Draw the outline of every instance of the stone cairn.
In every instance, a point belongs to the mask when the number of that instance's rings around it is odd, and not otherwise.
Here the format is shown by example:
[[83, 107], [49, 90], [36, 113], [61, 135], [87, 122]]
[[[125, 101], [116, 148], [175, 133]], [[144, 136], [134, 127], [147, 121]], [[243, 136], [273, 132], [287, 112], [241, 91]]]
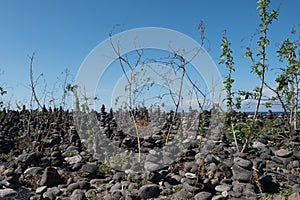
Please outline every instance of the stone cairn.
[[[138, 141], [129, 118], [120, 111], [106, 111], [104, 105], [99, 112], [93, 111], [89, 114], [77, 112], [65, 111], [61, 108], [44, 108], [40, 111], [24, 108], [20, 111], [8, 110], [0, 110], [0, 199], [35, 200], [43, 200], [68, 199], [75, 200], [98, 199], [113, 200], [126, 199], [183, 199], [208, 200], [231, 199], [258, 199], [264, 196], [270, 199], [284, 199], [293, 200], [300, 199], [300, 138], [298, 133], [279, 133], [275, 139], [272, 134], [265, 134], [243, 153], [238, 153], [235, 148], [235, 144], [225, 140], [221, 131], [223, 122], [214, 116], [214, 111], [199, 112], [192, 110], [177, 115], [175, 120], [171, 118], [172, 114], [156, 110], [149, 110], [148, 120], [140, 122], [140, 151], [145, 154], [142, 167], [136, 160], [135, 156], [138, 152]], [[274, 121], [274, 126], [281, 126], [275, 121], [285, 116], [270, 113], [260, 117]], [[122, 158], [114, 157], [113, 151], [128, 156], [130, 162], [117, 166], [122, 162]], [[244, 113], [233, 113], [234, 120], [247, 121], [249, 116]], [[205, 117], [209, 119], [203, 133], [199, 134], [199, 127]], [[168, 134], [170, 143], [178, 142], [168, 146], [165, 142]], [[289, 138], [287, 146], [282, 140]], [[164, 158], [161, 163], [158, 154]]]

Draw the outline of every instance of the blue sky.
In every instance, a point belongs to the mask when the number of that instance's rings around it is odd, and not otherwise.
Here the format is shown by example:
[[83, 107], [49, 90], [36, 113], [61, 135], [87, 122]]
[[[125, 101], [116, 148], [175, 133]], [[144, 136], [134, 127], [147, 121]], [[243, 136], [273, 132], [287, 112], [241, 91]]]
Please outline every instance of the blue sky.
[[[51, 90], [57, 79], [67, 67], [70, 71], [70, 75], [74, 78], [81, 64], [89, 53], [101, 42], [106, 39], [111, 31], [117, 30], [117, 32], [130, 29], [144, 27], [160, 27], [172, 29], [183, 33], [197, 41], [200, 40], [197, 27], [201, 19], [205, 23], [206, 29], [205, 37], [210, 41], [204, 45], [210, 48], [209, 53], [215, 62], [219, 63], [220, 47], [223, 30], [227, 29], [227, 34], [232, 44], [236, 65], [236, 88], [250, 89], [258, 82], [254, 75], [250, 73], [250, 61], [243, 57], [244, 46], [249, 44], [249, 38], [256, 31], [259, 21], [256, 9], [257, 5], [255, 0], [242, 1], [238, 0], [190, 0], [186, 1], [172, 0], [97, 0], [42, 0], [1, 0], [0, 13], [0, 69], [2, 73], [0, 77], [0, 82], [8, 92], [4, 98], [13, 106], [18, 101], [27, 102], [30, 97], [29, 80], [29, 55], [36, 51], [36, 58], [34, 62], [34, 76], [44, 73], [44, 78], [47, 82], [47, 89]], [[281, 3], [279, 19], [270, 28], [271, 33], [270, 64], [277, 65], [275, 57], [276, 45], [289, 36], [292, 26], [300, 24], [300, 0], [276, 0], [271, 2], [271, 8], [277, 8]], [[224, 77], [226, 73], [223, 66], [218, 65], [221, 73]], [[43, 89], [43, 80], [41, 79], [39, 86]], [[298, 25], [297, 34], [299, 35], [300, 28]]]

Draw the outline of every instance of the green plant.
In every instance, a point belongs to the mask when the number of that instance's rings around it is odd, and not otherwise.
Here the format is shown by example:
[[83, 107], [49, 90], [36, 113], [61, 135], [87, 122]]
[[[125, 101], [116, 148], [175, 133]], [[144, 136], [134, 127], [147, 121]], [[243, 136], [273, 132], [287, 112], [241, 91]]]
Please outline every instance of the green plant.
[[[223, 130], [229, 129], [229, 132], [232, 133], [235, 142], [236, 148], [238, 152], [240, 151], [238, 145], [237, 137], [235, 128], [236, 124], [235, 125], [232, 118], [232, 114], [235, 106], [235, 108], [240, 109], [241, 105], [241, 99], [239, 95], [236, 99], [236, 104], [234, 101], [234, 97], [235, 93], [232, 90], [232, 86], [234, 82], [234, 79], [232, 79], [232, 73], [235, 71], [233, 58], [232, 53], [230, 46], [231, 45], [226, 35], [226, 33], [224, 30], [223, 37], [223, 38], [221, 46], [222, 51], [220, 56], [221, 62], [220, 60], [219, 64], [225, 64], [225, 65], [228, 70], [228, 74], [223, 82], [224, 86], [224, 90], [226, 91], [226, 102], [227, 110], [225, 114], [225, 120], [227, 124], [226, 124], [224, 129]], [[229, 124], [230, 128], [227, 127]]]
[[199, 127], [198, 128], [198, 134], [199, 132], [200, 136], [203, 136], [205, 133], [205, 131], [209, 124], [210, 119], [209, 118], [207, 115], [203, 114], [200, 119]]
[[179, 192], [181, 188], [177, 186], [173, 186], [172, 189], [173, 194], [174, 193]]
[[97, 174], [100, 175], [105, 174], [109, 174], [111, 171], [110, 167], [109, 167], [105, 164], [103, 163], [99, 165], [98, 168]]
[[[278, 10], [274, 10], [270, 12], [268, 10], [270, 2], [270, 0], [258, 0], [258, 5], [257, 10], [259, 14], [260, 21], [259, 28], [259, 32], [260, 36], [258, 40], [257, 41], [257, 51], [256, 55], [253, 55], [254, 53], [249, 46], [246, 49], [245, 56], [250, 58], [250, 59], [252, 63], [252, 72], [256, 74], [260, 81], [260, 86], [255, 88], [254, 91], [254, 95], [256, 98], [257, 102], [255, 111], [254, 115], [254, 119], [257, 119], [257, 116], [261, 102], [263, 94], [263, 89], [265, 85], [266, 81], [265, 80], [266, 73], [268, 69], [267, 58], [267, 47], [269, 46], [270, 42], [268, 37], [268, 33], [269, 27], [272, 23], [273, 21], [277, 19], [279, 12]], [[257, 62], [256, 60], [257, 57]]]
[[257, 193], [257, 198], [260, 200], [264, 200], [269, 199], [270, 196], [271, 198], [271, 194], [267, 193], [259, 193], [258, 195]]
[[282, 73], [275, 79], [278, 84], [277, 91], [281, 93], [281, 99], [285, 100], [284, 104], [282, 105], [285, 112], [289, 111], [289, 124], [293, 130], [297, 128], [296, 126], [297, 112], [299, 104], [299, 96], [300, 88], [299, 90], [300, 72], [300, 58], [299, 40], [293, 41], [286, 39], [281, 46], [278, 52], [278, 56], [282, 63], [285, 59], [287, 63], [287, 67], [281, 69]]
[[42, 142], [46, 144], [49, 144], [53, 141], [49, 138], [44, 138], [43, 137]]
[[254, 141], [256, 141], [261, 135], [261, 129], [262, 127], [260, 121], [252, 119], [245, 123], [243, 122], [237, 122], [239, 123], [232, 124], [232, 131], [234, 132], [236, 143], [239, 143], [243, 145], [242, 149], [239, 151], [242, 152], [248, 147], [252, 145]]
[[[224, 88], [225, 92], [226, 90], [226, 102], [227, 110], [228, 112], [232, 112], [234, 108], [235, 103], [234, 105], [233, 99], [234, 94], [232, 90], [232, 84], [234, 83], [234, 79], [232, 79], [232, 74], [235, 70], [233, 64], [234, 66], [234, 63], [232, 53], [230, 46], [231, 45], [226, 35], [226, 33], [224, 30], [223, 37], [223, 38], [221, 46], [222, 52], [220, 57], [221, 61], [220, 60], [219, 64], [225, 64], [226, 68], [228, 69], [228, 73], [225, 77], [224, 82], [223, 80]], [[236, 104], [237, 108], [240, 108], [240, 104]]]
[[288, 151], [299, 152], [300, 150], [300, 145], [299, 145], [296, 143], [290, 140], [290, 138], [288, 138], [284, 140], [282, 144], [283, 148], [290, 150]]
[[287, 197], [291, 195], [292, 194], [292, 190], [289, 188], [280, 187], [280, 189], [279, 194], [285, 197]]
[[5, 160], [6, 161], [7, 161], [13, 158], [13, 151], [9, 151], [11, 152], [4, 154], [6, 153], [1, 153], [0, 156], [0, 158]]
[[278, 196], [285, 198], [289, 197], [292, 193], [292, 190], [288, 188], [280, 187], [280, 189], [279, 193], [274, 194], [272, 193], [259, 192], [261, 193], [257, 194], [257, 198], [260, 200], [264, 200], [273, 199], [273, 198], [276, 194], [276, 196], [280, 195]]
[[136, 186], [137, 184], [137, 189], [139, 189], [143, 186], [147, 184], [147, 179], [146, 178], [142, 178], [144, 179], [135, 180]]
[[[242, 143], [244, 147], [249, 146], [253, 141], [259, 137], [259, 134], [263, 134], [271, 132], [274, 137], [280, 132], [285, 132], [285, 126], [278, 128], [266, 124], [260, 125], [263, 122], [257, 122], [259, 109], [263, 101], [265, 101], [265, 106], [269, 107], [279, 101], [282, 108], [285, 113], [290, 118], [283, 124], [287, 124], [290, 132], [297, 129], [297, 113], [299, 105], [299, 97], [300, 59], [299, 40], [294, 40], [286, 39], [277, 52], [280, 61], [286, 63], [287, 67], [280, 68], [280, 72], [278, 76], [274, 81], [278, 84], [275, 88], [270, 86], [266, 80], [266, 76], [269, 66], [267, 56], [267, 49], [270, 45], [269, 36], [269, 27], [278, 16], [279, 10], [275, 10], [269, 11], [271, 0], [258, 0], [258, 5], [257, 9], [260, 21], [258, 33], [256, 52], [251, 49], [250, 46], [246, 48], [245, 56], [250, 58], [251, 64], [252, 62], [251, 70], [258, 78], [260, 82], [259, 86], [254, 88], [253, 92], [243, 91], [233, 92], [232, 88], [234, 81], [232, 78], [232, 72], [234, 72], [232, 51], [230, 47], [230, 43], [227, 38], [226, 33], [224, 31], [221, 47], [222, 51], [220, 64], [224, 64], [228, 70], [228, 73], [224, 80], [224, 89], [226, 92], [226, 99], [227, 112], [225, 116], [226, 124], [224, 130], [228, 138], [233, 138], [235, 141], [237, 150], [239, 151], [237, 143]], [[250, 98], [256, 100], [256, 106], [253, 119], [246, 123], [237, 122], [233, 122], [232, 116], [230, 112], [234, 110], [234, 105], [237, 110], [241, 107], [242, 96], [244, 100]], [[266, 87], [275, 93], [274, 97], [263, 99], [263, 89]], [[237, 93], [238, 95], [234, 103], [234, 97]], [[250, 134], [252, 130], [255, 134]]]
[[115, 164], [121, 166], [127, 163], [128, 163], [129, 157], [125, 155], [119, 154], [120, 155], [112, 156], [109, 158], [109, 163], [111, 164]]
[[88, 200], [96, 200], [100, 198], [98, 197], [96, 191], [90, 190], [86, 192], [85, 195], [87, 199]]

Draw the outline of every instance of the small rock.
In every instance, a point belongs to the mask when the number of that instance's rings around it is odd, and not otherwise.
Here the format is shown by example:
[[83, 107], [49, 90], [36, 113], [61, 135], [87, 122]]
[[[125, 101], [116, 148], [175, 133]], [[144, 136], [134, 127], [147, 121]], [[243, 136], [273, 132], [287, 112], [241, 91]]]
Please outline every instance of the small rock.
[[215, 188], [216, 191], [219, 192], [227, 191], [231, 190], [232, 187], [228, 185], [217, 185]]
[[215, 195], [217, 196], [212, 196], [214, 197], [210, 200], [225, 200], [224, 196], [222, 195]]
[[185, 177], [191, 179], [195, 179], [198, 177], [193, 173], [191, 173], [187, 172], [186, 174], [185, 172]]
[[89, 189], [90, 187], [90, 183], [86, 181], [78, 181], [80, 182], [70, 184], [69, 186], [68, 184], [67, 190], [70, 192], [74, 191], [76, 189]]
[[229, 166], [223, 163], [219, 163], [217, 167], [218, 167], [218, 168], [223, 174], [226, 178], [231, 178], [232, 176], [232, 171]]
[[104, 184], [109, 182], [111, 180], [109, 179], [105, 178], [107, 179], [92, 179], [90, 182], [90, 184], [91, 186], [96, 188], [99, 187]]
[[80, 155], [76, 155], [76, 156], [69, 157], [65, 157], [64, 159], [68, 164], [72, 165], [78, 163], [80, 163], [82, 161], [82, 157]]
[[79, 184], [79, 188], [82, 189], [89, 189], [90, 187], [90, 183], [86, 181], [79, 181], [78, 184]]
[[86, 200], [87, 199], [84, 192], [81, 190], [77, 189], [73, 191], [70, 197], [70, 200]]
[[148, 171], [156, 171], [162, 168], [163, 166], [163, 165], [147, 161], [146, 163], [145, 161], [145, 169]]
[[292, 189], [294, 193], [300, 193], [300, 185], [298, 184], [294, 184], [296, 185], [293, 185]]
[[250, 182], [251, 176], [252, 176], [252, 172], [241, 167], [235, 164], [232, 167], [233, 179], [236, 180], [244, 182]]
[[166, 196], [171, 194], [174, 192], [169, 188], [165, 188], [167, 189], [163, 189], [161, 193], [161, 195], [162, 195]]
[[7, 188], [9, 189], [0, 189], [0, 199], [12, 199], [16, 198], [17, 194], [17, 192], [15, 190], [11, 189]]
[[288, 198], [288, 200], [299, 200], [300, 198], [300, 193], [295, 193], [291, 194]]
[[46, 199], [55, 200], [57, 196], [61, 194], [62, 193], [61, 190], [56, 187], [51, 187], [53, 188], [48, 188], [47, 190], [43, 195], [44, 199]]
[[183, 178], [180, 180], [181, 183], [185, 183], [189, 185], [193, 185], [194, 187], [195, 183], [195, 180], [193, 179]]
[[200, 192], [194, 196], [194, 199], [197, 200], [211, 200], [211, 199], [213, 195], [209, 192], [207, 192], [203, 191], [205, 192]]
[[94, 164], [86, 164], [82, 166], [82, 171], [87, 174], [88, 177], [92, 179], [95, 178], [96, 178], [98, 169], [98, 166]]
[[39, 186], [36, 190], [36, 194], [40, 194], [44, 193], [47, 189], [47, 186], [41, 186], [40, 188]]
[[154, 184], [149, 184], [142, 186], [139, 190], [139, 192], [138, 192], [141, 199], [154, 198], [158, 197], [160, 193], [160, 190], [158, 185]]
[[252, 167], [252, 162], [249, 160], [244, 159], [239, 157], [238, 157], [234, 159], [235, 164], [239, 165], [239, 166], [244, 168], [247, 169], [251, 169]]
[[158, 183], [160, 180], [161, 182], [162, 176], [160, 173], [156, 172], [147, 172], [147, 180], [150, 181], [154, 183]]
[[188, 162], [184, 163], [184, 171], [187, 172], [197, 172], [193, 170], [197, 169], [195, 170], [197, 170], [198, 167], [196, 163], [194, 162]]
[[17, 159], [18, 162], [21, 162], [25, 164], [30, 165], [31, 163], [32, 162], [36, 160], [37, 160], [43, 156], [44, 155], [40, 152], [33, 152], [31, 153], [25, 153], [18, 156]]
[[121, 183], [117, 183], [110, 188], [111, 191], [120, 190], [122, 189], [122, 184]]
[[125, 180], [125, 175], [127, 175], [123, 172], [116, 172], [113, 176], [113, 180], [116, 182], [122, 182], [120, 181]]
[[294, 152], [284, 149], [280, 149], [276, 151], [275, 150], [275, 155], [279, 157], [288, 157], [292, 155], [293, 153]]
[[278, 194], [273, 194], [275, 195], [270, 195], [269, 199], [276, 200], [286, 200], [286, 198], [285, 197]]
[[292, 163], [293, 168], [300, 168], [300, 161], [296, 160], [295, 159]]
[[23, 173], [25, 178], [30, 178], [37, 175], [38, 174], [44, 169], [40, 167], [33, 167], [26, 169]]
[[112, 199], [115, 200], [126, 200], [124, 198], [121, 190], [116, 190], [112, 192]]
[[49, 157], [44, 157], [40, 159], [39, 162], [39, 166], [42, 167], [46, 168], [47, 167], [51, 165], [51, 161]]
[[266, 147], [266, 145], [261, 142], [257, 141], [255, 141], [252, 146], [253, 148], [262, 149]]
[[40, 185], [42, 186], [46, 186], [51, 187], [56, 186], [61, 182], [61, 178], [59, 174], [56, 169], [51, 167], [47, 167], [44, 172], [40, 181]]
[[27, 188], [22, 186], [22, 187], [16, 189], [17, 194], [16, 199], [21, 200], [28, 200], [30, 196], [30, 192], [28, 188], [27, 190]]
[[272, 156], [271, 159], [275, 162], [279, 164], [283, 164], [283, 161], [280, 157], [276, 156]]
[[181, 190], [175, 193], [172, 197], [172, 199], [181, 200], [187, 200], [192, 199], [192, 193], [189, 192], [184, 189], [181, 189]]
[[221, 193], [223, 197], [228, 197], [229, 194], [228, 191], [224, 191]]
[[1, 183], [3, 185], [10, 188], [15, 188], [19, 187], [19, 175], [18, 175], [14, 173], [4, 179]]

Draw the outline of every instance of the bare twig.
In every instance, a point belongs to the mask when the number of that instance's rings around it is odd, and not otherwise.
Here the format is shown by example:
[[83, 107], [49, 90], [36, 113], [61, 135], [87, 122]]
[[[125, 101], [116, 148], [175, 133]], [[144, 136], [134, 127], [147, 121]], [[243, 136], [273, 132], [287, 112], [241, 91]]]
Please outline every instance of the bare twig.
[[37, 97], [36, 93], [35, 88], [37, 82], [38, 81], [34, 82], [33, 77], [33, 63], [35, 56], [35, 51], [30, 58], [30, 85], [31, 87], [32, 95], [34, 99], [38, 105], [38, 107], [42, 109], [42, 105], [40, 103], [38, 98]]

